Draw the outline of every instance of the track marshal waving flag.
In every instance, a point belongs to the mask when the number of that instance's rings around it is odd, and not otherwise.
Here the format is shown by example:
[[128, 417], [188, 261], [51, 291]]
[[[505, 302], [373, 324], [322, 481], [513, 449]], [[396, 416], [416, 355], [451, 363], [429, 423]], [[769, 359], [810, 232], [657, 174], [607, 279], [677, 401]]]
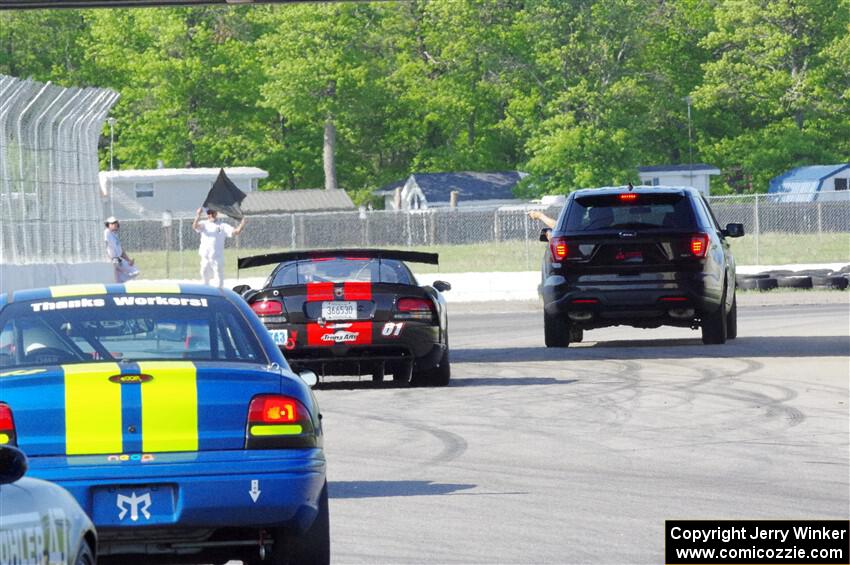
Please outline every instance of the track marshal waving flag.
[[230, 217], [238, 220], [242, 219], [244, 215], [241, 209], [241, 203], [247, 195], [239, 189], [226, 175], [224, 169], [221, 169], [217, 178], [203, 203], [203, 207], [212, 210], [225, 214]]

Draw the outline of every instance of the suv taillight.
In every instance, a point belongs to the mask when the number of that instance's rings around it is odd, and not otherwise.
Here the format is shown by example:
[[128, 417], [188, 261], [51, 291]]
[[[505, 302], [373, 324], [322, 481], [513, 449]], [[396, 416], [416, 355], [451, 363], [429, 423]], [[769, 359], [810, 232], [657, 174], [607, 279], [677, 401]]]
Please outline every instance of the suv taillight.
[[706, 255], [709, 244], [709, 235], [702, 233], [692, 235], [690, 242], [690, 248], [691, 254], [695, 257], [704, 258]]
[[246, 434], [246, 449], [271, 449], [293, 447], [316, 447], [316, 439], [313, 424], [309, 413], [302, 403], [291, 397], [280, 395], [258, 395], [253, 398], [249, 406]]
[[394, 318], [401, 319], [430, 320], [434, 317], [434, 310], [432, 302], [426, 299], [409, 297], [405, 298], [399, 298], [394, 316]]
[[569, 246], [565, 237], [553, 237], [550, 241], [550, 248], [553, 260], [556, 261], [560, 261], [566, 258], [569, 251]]
[[11, 408], [6, 404], [0, 402], [0, 445], [9, 445], [16, 446], [16, 432]]

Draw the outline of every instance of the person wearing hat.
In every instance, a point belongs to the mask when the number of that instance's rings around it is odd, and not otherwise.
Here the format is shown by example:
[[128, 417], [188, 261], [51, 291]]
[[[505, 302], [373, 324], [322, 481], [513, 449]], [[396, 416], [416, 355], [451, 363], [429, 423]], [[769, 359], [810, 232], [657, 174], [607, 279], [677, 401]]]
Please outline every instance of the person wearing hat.
[[134, 260], [129, 257], [123, 249], [118, 234], [120, 227], [119, 221], [113, 215], [105, 220], [104, 239], [108, 258], [113, 265], [115, 282], [122, 283], [132, 279], [139, 275], [139, 269], [134, 266]]
[[199, 207], [192, 225], [193, 229], [200, 234], [200, 244], [199, 248], [200, 262], [200, 273], [204, 284], [222, 288], [224, 281], [223, 274], [224, 252], [225, 239], [237, 236], [241, 233], [245, 225], [244, 216], [238, 226], [234, 227], [224, 222], [219, 218], [216, 210], [206, 209], [207, 220], [200, 219], [204, 209]]

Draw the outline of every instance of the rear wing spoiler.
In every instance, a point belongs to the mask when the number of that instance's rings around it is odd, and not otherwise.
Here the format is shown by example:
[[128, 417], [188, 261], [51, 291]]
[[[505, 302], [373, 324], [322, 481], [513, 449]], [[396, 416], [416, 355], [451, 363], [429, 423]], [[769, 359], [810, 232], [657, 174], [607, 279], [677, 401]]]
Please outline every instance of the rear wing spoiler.
[[348, 258], [373, 258], [398, 260], [406, 262], [421, 263], [438, 265], [438, 254], [421, 252], [385, 249], [325, 249], [323, 250], [311, 250], [275, 253], [238, 258], [237, 269], [251, 268], [288, 261], [335, 257]]

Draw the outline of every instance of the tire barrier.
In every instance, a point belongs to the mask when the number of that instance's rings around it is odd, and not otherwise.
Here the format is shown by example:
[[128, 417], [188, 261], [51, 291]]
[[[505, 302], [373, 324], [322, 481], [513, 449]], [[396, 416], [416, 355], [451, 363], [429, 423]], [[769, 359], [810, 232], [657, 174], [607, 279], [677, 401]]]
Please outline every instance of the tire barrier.
[[813, 269], [804, 271], [776, 270], [752, 274], [736, 274], [736, 288], [743, 290], [754, 290], [765, 291], [777, 288], [811, 289], [816, 288], [821, 289], [846, 290], [850, 285], [850, 264], [836, 271], [825, 269]]
[[846, 276], [836, 275], [830, 275], [826, 276], [813, 276], [812, 280], [814, 287], [841, 290], [846, 290], [850, 284], [850, 280]]
[[777, 279], [778, 285], [780, 288], [813, 289], [813, 284], [812, 277], [808, 276], [789, 276], [785, 277], [781, 277]]

